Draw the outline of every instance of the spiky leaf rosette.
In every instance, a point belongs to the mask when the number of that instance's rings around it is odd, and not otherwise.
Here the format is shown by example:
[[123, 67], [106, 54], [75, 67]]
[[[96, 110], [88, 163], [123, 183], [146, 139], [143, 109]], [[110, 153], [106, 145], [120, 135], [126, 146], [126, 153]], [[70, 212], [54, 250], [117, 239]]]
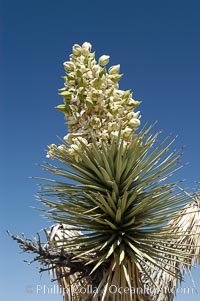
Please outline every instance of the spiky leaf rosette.
[[[174, 231], [166, 225], [169, 220], [176, 218], [187, 199], [186, 195], [176, 188], [176, 183], [170, 183], [166, 180], [181, 166], [177, 166], [180, 156], [180, 151], [169, 152], [172, 141], [167, 138], [159, 144], [155, 145], [159, 133], [151, 134], [151, 128], [141, 130], [125, 148], [120, 133], [117, 140], [113, 140], [111, 144], [104, 142], [100, 150], [94, 139], [90, 148], [81, 142], [84, 151], [76, 150], [80, 159], [78, 163], [67, 151], [68, 146], [65, 142], [65, 148], [56, 148], [54, 153], [56, 159], [64, 164], [64, 168], [48, 164], [43, 166], [46, 170], [63, 178], [63, 180], [49, 180], [49, 183], [42, 185], [41, 198], [42, 203], [48, 206], [47, 215], [57, 222], [65, 224], [73, 230], [81, 231], [81, 235], [67, 239], [63, 239], [62, 243], [65, 249], [73, 253], [75, 257], [80, 258], [90, 267], [90, 275], [101, 272], [102, 276], [99, 280], [97, 292], [94, 299], [102, 292], [101, 300], [109, 300], [109, 295], [114, 300], [138, 300], [131, 288], [145, 288], [142, 278], [147, 277], [153, 285], [157, 285], [149, 271], [158, 270], [164, 271], [176, 278], [177, 274], [171, 267], [179, 261], [187, 262], [188, 252], [181, 247], [177, 238], [181, 235], [181, 231]], [[114, 292], [110, 289], [116, 287], [126, 288], [126, 292], [120, 293]], [[140, 293], [144, 301], [146, 293], [144, 289]], [[164, 260], [168, 261], [166, 265], [162, 265]], [[172, 240], [177, 242], [172, 245]], [[69, 184], [68, 179], [73, 181]]]

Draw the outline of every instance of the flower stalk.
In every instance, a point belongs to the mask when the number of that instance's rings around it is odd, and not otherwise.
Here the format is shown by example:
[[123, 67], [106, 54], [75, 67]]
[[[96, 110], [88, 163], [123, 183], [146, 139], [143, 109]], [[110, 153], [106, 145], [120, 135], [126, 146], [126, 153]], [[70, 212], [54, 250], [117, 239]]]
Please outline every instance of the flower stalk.
[[[111, 58], [107, 55], [102, 55], [97, 62], [95, 58], [95, 53], [90, 51], [93, 49], [90, 43], [86, 42], [81, 45], [75, 44], [73, 47], [73, 51], [70, 56], [70, 60], [63, 63], [66, 73], [64, 77], [64, 87], [60, 89], [60, 95], [63, 99], [64, 103], [55, 107], [60, 111], [63, 112], [68, 126], [68, 133], [63, 139], [71, 145], [69, 152], [77, 157], [74, 150], [81, 149], [81, 141], [89, 147], [92, 145], [92, 136], [95, 137], [98, 147], [102, 148], [102, 143], [106, 142], [110, 142], [118, 137], [120, 132], [125, 147], [130, 141], [134, 133], [140, 124], [140, 112], [135, 110], [141, 102], [132, 99], [132, 94], [130, 90], [126, 91], [119, 89], [119, 84], [122, 74], [119, 75], [120, 65], [111, 66], [107, 71], [106, 66]], [[48, 157], [54, 157], [54, 151], [56, 146], [54, 144], [49, 146]]]

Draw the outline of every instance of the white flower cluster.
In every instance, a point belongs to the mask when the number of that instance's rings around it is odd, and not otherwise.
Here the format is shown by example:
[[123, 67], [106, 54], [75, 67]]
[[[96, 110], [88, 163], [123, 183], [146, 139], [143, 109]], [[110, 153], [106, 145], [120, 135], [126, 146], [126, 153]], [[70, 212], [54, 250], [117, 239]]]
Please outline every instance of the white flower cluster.
[[[91, 51], [92, 47], [90, 43], [86, 42], [81, 46], [76, 43], [73, 47], [73, 52], [70, 56], [70, 61], [64, 62], [64, 67], [66, 71], [66, 76], [64, 76], [64, 88], [60, 89], [59, 91], [64, 100], [64, 104], [58, 105], [56, 108], [64, 113], [67, 121], [69, 134], [63, 139], [72, 146], [69, 151], [72, 155], [76, 149], [81, 149], [81, 142], [89, 146], [91, 145], [91, 137], [94, 136], [100, 148], [103, 141], [111, 142], [118, 137], [120, 130], [125, 144], [130, 140], [134, 132], [140, 124], [140, 112], [134, 112], [134, 109], [141, 103], [132, 99], [132, 94], [130, 90], [126, 91], [120, 90], [118, 83], [123, 74], [119, 74], [120, 65], [111, 66], [107, 71], [105, 66], [109, 63], [109, 55], [102, 55], [97, 62], [95, 59], [95, 53]], [[49, 145], [48, 157], [54, 157], [56, 145]], [[63, 148], [66, 146], [62, 145], [58, 148]]]

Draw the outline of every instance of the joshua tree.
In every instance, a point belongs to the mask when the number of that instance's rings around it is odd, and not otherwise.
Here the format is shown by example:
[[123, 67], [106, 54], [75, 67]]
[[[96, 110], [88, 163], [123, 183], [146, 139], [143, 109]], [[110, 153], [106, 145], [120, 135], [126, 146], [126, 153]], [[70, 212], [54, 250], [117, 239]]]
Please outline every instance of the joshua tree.
[[97, 63], [90, 43], [85, 42], [82, 46], [75, 44], [69, 61], [64, 63], [65, 72], [64, 87], [59, 91], [65, 102], [56, 108], [64, 113], [68, 126], [68, 134], [62, 139], [60, 145], [50, 144], [47, 156], [60, 164], [45, 163], [42, 167], [59, 178], [44, 179], [39, 195], [41, 202], [48, 208], [42, 209], [48, 217], [56, 223], [45, 231], [48, 240], [43, 246], [38, 239], [31, 242], [25, 238], [13, 237], [25, 251], [37, 253], [35, 260], [40, 262], [52, 275], [63, 289], [64, 300], [86, 300], [119, 301], [144, 300], [169, 301], [174, 299], [174, 289], [183, 278], [184, 271], [199, 261], [200, 247], [200, 213], [199, 209], [200, 199], [198, 195], [190, 195], [178, 186], [178, 182], [170, 181], [170, 177], [181, 168], [179, 161], [182, 151], [169, 151], [174, 140], [168, 137], [161, 142], [156, 141], [160, 133], [153, 133], [153, 126], [140, 128], [140, 112], [136, 110], [140, 102], [133, 99], [131, 91], [120, 90], [118, 82], [123, 75], [119, 74], [120, 64], [106, 69], [109, 59], [108, 55], [101, 56]]

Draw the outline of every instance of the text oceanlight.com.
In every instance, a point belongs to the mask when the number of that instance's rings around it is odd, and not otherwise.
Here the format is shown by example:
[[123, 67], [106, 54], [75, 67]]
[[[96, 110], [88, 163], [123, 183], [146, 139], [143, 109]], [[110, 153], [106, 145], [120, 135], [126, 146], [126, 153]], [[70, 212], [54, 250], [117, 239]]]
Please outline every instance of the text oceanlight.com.
[[[162, 293], [166, 294], [170, 293], [177, 294], [195, 294], [196, 292], [195, 288], [191, 287], [189, 287], [169, 288], [168, 286], [162, 288], [161, 290], [156, 288], [152, 288], [144, 286], [143, 288], [139, 287], [140, 288], [130, 287], [121, 287], [116, 285], [112, 285], [108, 288], [110, 294], [120, 294], [147, 295], [156, 295], [162, 292]], [[93, 287], [92, 285], [88, 285], [85, 287], [79, 286], [74, 285], [69, 288], [63, 288], [58, 285], [46, 286], [48, 285], [37, 285], [36, 288], [36, 293], [39, 294], [43, 294], [52, 295], [59, 294], [64, 295], [68, 293], [71, 293], [72, 295], [77, 294], [96, 294], [100, 295], [103, 294], [103, 289], [100, 291], [98, 291], [97, 287]]]

